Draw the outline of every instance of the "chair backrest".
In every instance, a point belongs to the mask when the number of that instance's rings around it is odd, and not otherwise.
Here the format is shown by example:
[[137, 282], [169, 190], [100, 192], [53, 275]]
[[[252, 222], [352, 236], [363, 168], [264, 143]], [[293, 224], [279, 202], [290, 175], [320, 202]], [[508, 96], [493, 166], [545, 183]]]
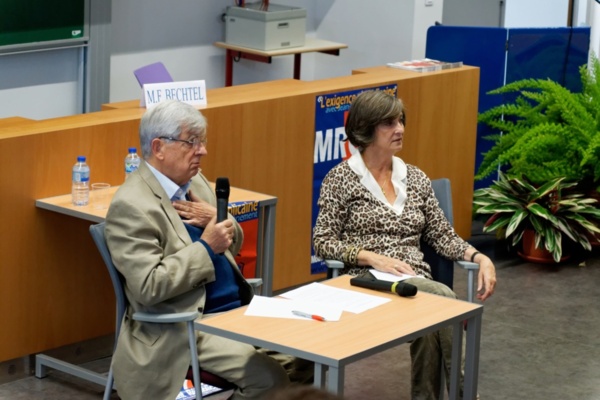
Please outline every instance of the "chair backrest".
[[92, 237], [97, 247], [108, 270], [114, 289], [116, 300], [116, 327], [115, 334], [118, 335], [123, 315], [128, 304], [128, 301], [123, 288], [123, 278], [120, 273], [113, 264], [111, 256], [105, 240], [105, 223], [103, 222], [95, 225], [91, 225], [89, 229]]
[[449, 179], [445, 178], [439, 178], [441, 179], [432, 180], [432, 187], [435, 195], [446, 217], [452, 226], [453, 224], [453, 207], [452, 200], [451, 187]]
[[173, 82], [173, 79], [166, 68], [162, 62], [157, 62], [134, 70], [134, 74], [141, 88], [145, 84], [171, 82]]
[[[433, 280], [443, 283], [453, 289], [454, 267], [454, 263], [440, 256], [428, 245], [423, 241], [421, 241], [421, 248], [424, 254], [425, 261], [430, 265], [432, 274]], [[453, 217], [452, 202], [451, 187], [449, 179], [445, 178], [432, 180], [432, 188], [441, 208], [449, 222], [453, 225]]]

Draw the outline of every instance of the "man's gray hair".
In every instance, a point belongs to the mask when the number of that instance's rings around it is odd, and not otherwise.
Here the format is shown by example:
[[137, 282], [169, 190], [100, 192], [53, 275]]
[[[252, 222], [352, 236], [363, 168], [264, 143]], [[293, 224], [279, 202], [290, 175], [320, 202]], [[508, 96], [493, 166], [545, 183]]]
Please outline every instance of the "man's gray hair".
[[178, 138], [184, 130], [188, 130], [193, 135], [201, 136], [205, 134], [207, 126], [206, 120], [199, 110], [188, 104], [173, 100], [167, 100], [147, 110], [142, 117], [140, 124], [139, 131], [140, 142], [142, 155], [144, 159], [148, 159], [152, 154], [151, 144], [153, 139], [163, 136]]

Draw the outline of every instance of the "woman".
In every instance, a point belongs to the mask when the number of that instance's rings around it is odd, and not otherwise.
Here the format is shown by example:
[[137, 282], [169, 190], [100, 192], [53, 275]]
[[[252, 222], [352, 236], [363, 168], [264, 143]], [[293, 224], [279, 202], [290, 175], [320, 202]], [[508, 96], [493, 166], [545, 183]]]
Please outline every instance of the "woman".
[[[345, 264], [344, 273], [359, 275], [371, 268], [396, 275], [407, 274], [416, 276], [405, 281], [416, 286], [421, 291], [457, 298], [453, 291], [446, 286], [432, 280], [429, 264], [424, 262], [419, 242], [422, 237], [439, 254], [449, 259], [473, 261], [479, 264], [477, 297], [483, 301], [493, 294], [496, 282], [495, 269], [491, 260], [459, 237], [444, 216], [434, 195], [429, 178], [415, 166], [406, 164], [394, 155], [402, 149], [405, 121], [403, 105], [400, 100], [381, 91], [366, 91], [357, 96], [350, 109], [346, 124], [346, 133], [351, 144], [357, 148], [358, 152], [332, 169], [323, 180], [319, 201], [320, 210], [314, 230], [313, 241], [316, 254], [321, 258], [342, 260]], [[416, 340], [411, 345], [412, 373], [412, 399], [437, 399], [440, 388], [441, 357], [450, 365], [452, 328], [447, 328]]]

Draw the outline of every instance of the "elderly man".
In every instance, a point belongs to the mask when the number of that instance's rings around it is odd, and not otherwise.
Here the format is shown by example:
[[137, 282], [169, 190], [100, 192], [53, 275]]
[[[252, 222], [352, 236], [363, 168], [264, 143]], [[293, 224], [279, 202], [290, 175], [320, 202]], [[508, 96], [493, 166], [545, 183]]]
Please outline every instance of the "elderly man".
[[[184, 324], [160, 325], [133, 321], [129, 316], [134, 312], [180, 312], [198, 310], [204, 314], [230, 310], [251, 301], [252, 290], [239, 271], [232, 255], [237, 253], [243, 240], [241, 228], [231, 216], [220, 223], [216, 222], [215, 196], [206, 179], [199, 172], [201, 159], [206, 153], [206, 122], [201, 113], [190, 105], [174, 101], [166, 101], [148, 110], [142, 118], [139, 131], [143, 160], [138, 170], [131, 175], [115, 194], [106, 218], [106, 238], [114, 263], [124, 277], [126, 294], [130, 304], [125, 316], [112, 363], [118, 395], [125, 399], [176, 399], [191, 361]], [[287, 385], [290, 381], [283, 366], [265, 353], [249, 345], [206, 334], [199, 334], [197, 341], [201, 368], [220, 376], [237, 385], [232, 399], [258, 399], [273, 389]]]

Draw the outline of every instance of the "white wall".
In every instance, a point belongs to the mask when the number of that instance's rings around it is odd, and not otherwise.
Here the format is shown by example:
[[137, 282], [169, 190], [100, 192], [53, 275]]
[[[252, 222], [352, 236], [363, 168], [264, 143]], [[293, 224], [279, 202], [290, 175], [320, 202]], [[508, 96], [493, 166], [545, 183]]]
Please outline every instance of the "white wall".
[[574, 0], [572, 26], [576, 27], [587, 26], [592, 26], [588, 21], [588, 14], [587, 10], [592, 5], [587, 3], [595, 3], [595, 0]]
[[[132, 70], [157, 61], [163, 61], [175, 80], [206, 79], [208, 89], [224, 86], [225, 50], [213, 47], [212, 42], [224, 40], [224, 24], [220, 17], [233, 2], [229, 0], [111, 0], [109, 52], [110, 57], [109, 102], [115, 102], [139, 98], [141, 92]], [[425, 0], [276, 0], [275, 3], [305, 8], [307, 12], [307, 35], [347, 44], [350, 48], [342, 50], [339, 57], [315, 53], [302, 55], [301, 79], [312, 80], [350, 74], [352, 69], [384, 64], [388, 62], [423, 57], [425, 52], [426, 29], [442, 18], [443, 0], [433, 0], [433, 6], [425, 7]], [[81, 89], [49, 74], [44, 56], [37, 55], [30, 57], [12, 57], [8, 62], [0, 57], [0, 118], [17, 115], [37, 119], [74, 114], [82, 111], [71, 107], [70, 98], [81, 95]], [[240, 84], [292, 77], [293, 56], [274, 57], [271, 65], [242, 59], [234, 65], [234, 84]], [[28, 98], [54, 98], [53, 104], [46, 107], [37, 104], [33, 108]], [[59, 57], [65, 72], [80, 67], [69, 57]], [[38, 81], [46, 76], [51, 82], [32, 86], [30, 82]]]
[[336, 76], [349, 75], [353, 69], [381, 65], [391, 62], [424, 57], [425, 49], [426, 29], [437, 21], [441, 21], [443, 1], [436, 0], [433, 7], [425, 7], [424, 0], [408, 1], [368, 1], [356, 0], [334, 1], [318, 1], [317, 7], [316, 36], [325, 39], [348, 44], [348, 48], [341, 51], [339, 58], [330, 59], [325, 55], [315, 55], [314, 72], [312, 79], [321, 79]]
[[0, 55], [0, 118], [17, 116], [34, 119], [43, 119], [61, 116], [83, 113], [83, 48], [68, 48], [16, 54], [8, 54]]
[[174, 79], [180, 81], [199, 79], [205, 79], [209, 88], [223, 85], [224, 52], [211, 44], [223, 38], [223, 29], [220, 17], [226, 5], [234, 3], [227, 1], [169, 0], [112, 0], [112, 51], [110, 73], [110, 102], [139, 98], [141, 91], [133, 73], [135, 69], [157, 61], [162, 61]]
[[[226, 7], [234, 3], [230, 0], [112, 0], [111, 21], [109, 102], [115, 102], [139, 98], [141, 91], [133, 74], [136, 68], [158, 61], [165, 63], [174, 80], [206, 79], [208, 89], [224, 86], [225, 50], [213, 47], [212, 42], [224, 40], [224, 24], [221, 19]], [[433, 7], [425, 7], [424, 0], [276, 0], [275, 3], [305, 8], [307, 12], [307, 35], [348, 44], [349, 48], [342, 50], [339, 57], [315, 53], [304, 54], [302, 58], [301, 79], [312, 80], [350, 74], [352, 69], [385, 64], [387, 62], [424, 57], [426, 29], [440, 19], [444, 0], [434, 0]], [[43, 56], [30, 58], [13, 58], [9, 63], [0, 58], [0, 118], [18, 115], [36, 119], [81, 113], [67, 104], [73, 90], [72, 86], [63, 87], [62, 80], [49, 86], [32, 87], [29, 82], [47, 74]], [[292, 77], [293, 56], [274, 57], [271, 65], [247, 60], [234, 63], [234, 84], [240, 84]], [[60, 99], [47, 107], [30, 107], [28, 97]], [[62, 59], [65, 71], [73, 68], [72, 59]], [[19, 82], [8, 87], [8, 82]], [[13, 102], [16, 97], [22, 101]]]
[[600, 56], [600, 4], [594, 0], [589, 0], [588, 9], [588, 20], [591, 27], [591, 38], [590, 49], [596, 56]]
[[[133, 74], [134, 69], [156, 61], [163, 61], [175, 80], [206, 79], [208, 89], [224, 86], [225, 50], [213, 47], [212, 42], [224, 40], [224, 24], [221, 19], [226, 7], [234, 3], [230, 0], [111, 0], [110, 42], [107, 46], [110, 51], [110, 80], [108, 101], [114, 102], [139, 98], [141, 91]], [[483, 2], [485, 0], [433, 0], [433, 5], [428, 7], [423, 0], [274, 0], [279, 4], [305, 8], [307, 12], [307, 35], [348, 44], [348, 49], [343, 49], [339, 57], [315, 53], [302, 55], [301, 79], [314, 80], [350, 74], [352, 69], [380, 65], [389, 62], [423, 57], [425, 53], [426, 30], [437, 21], [442, 22], [445, 1], [468, 5], [465, 1]], [[71, 104], [78, 101], [81, 90], [76, 84], [76, 73], [80, 67], [78, 58], [66, 53], [54, 60], [47, 54], [38, 53], [34, 55], [0, 56], [0, 118], [17, 115], [37, 119], [73, 114], [81, 112]], [[272, 65], [246, 60], [234, 64], [234, 84], [239, 84], [292, 77], [293, 56], [274, 57]], [[506, 0], [511, 26], [524, 23], [532, 27], [538, 17], [559, 15], [562, 20], [567, 0]], [[486, 20], [484, 15], [473, 15], [470, 19], [475, 25]], [[31, 104], [31, 99], [52, 99], [51, 102]], [[518, 6], [538, 4], [525, 11]], [[520, 15], [520, 20], [511, 19], [515, 13]]]
[[[113, 55], [111, 59], [110, 102], [138, 98], [140, 91], [131, 71], [141, 66], [157, 61], [163, 61], [175, 80], [206, 79], [208, 88], [224, 86], [225, 51], [212, 46], [212, 42], [224, 40], [224, 26], [219, 17], [232, 2], [200, 2], [196, 0], [177, 0], [182, 13], [173, 14], [173, 3], [160, 0], [113, 0]], [[339, 57], [316, 53], [302, 54], [301, 80], [312, 80], [350, 74], [352, 69], [384, 64], [391, 61], [424, 57], [426, 29], [441, 19], [443, 0], [435, 0], [433, 7], [425, 7], [424, 0], [418, 0], [418, 7], [413, 0], [379, 0], [373, 1], [351, 0], [279, 0], [275, 3], [307, 9], [307, 35], [346, 44], [350, 47], [342, 50]], [[273, 57], [272, 65], [246, 60], [234, 63], [233, 84], [240, 84], [277, 79], [292, 78], [293, 56]]]
[[[516, 28], [545, 27], [563, 27], [568, 26], [568, 10], [570, 0], [444, 0], [443, 23], [447, 25], [464, 26], [478, 26]], [[573, 26], [582, 26], [581, 22], [585, 21], [586, 4], [587, 0], [574, 0], [573, 15]]]
[[509, 28], [551, 27], [565, 27], [569, 25], [568, 16], [569, 0], [505, 0], [504, 13], [504, 22], [503, 26]]
[[425, 0], [417, 0], [414, 5], [414, 23], [411, 36], [412, 40], [412, 48], [411, 59], [423, 58], [425, 54], [427, 33], [427, 29], [431, 26], [435, 25], [436, 22], [441, 23], [443, 15], [443, 1], [439, 0], [431, 0], [431, 6], [425, 6]]
[[443, 24], [455, 26], [501, 27], [501, 16], [504, 0], [444, 0], [443, 9]]

